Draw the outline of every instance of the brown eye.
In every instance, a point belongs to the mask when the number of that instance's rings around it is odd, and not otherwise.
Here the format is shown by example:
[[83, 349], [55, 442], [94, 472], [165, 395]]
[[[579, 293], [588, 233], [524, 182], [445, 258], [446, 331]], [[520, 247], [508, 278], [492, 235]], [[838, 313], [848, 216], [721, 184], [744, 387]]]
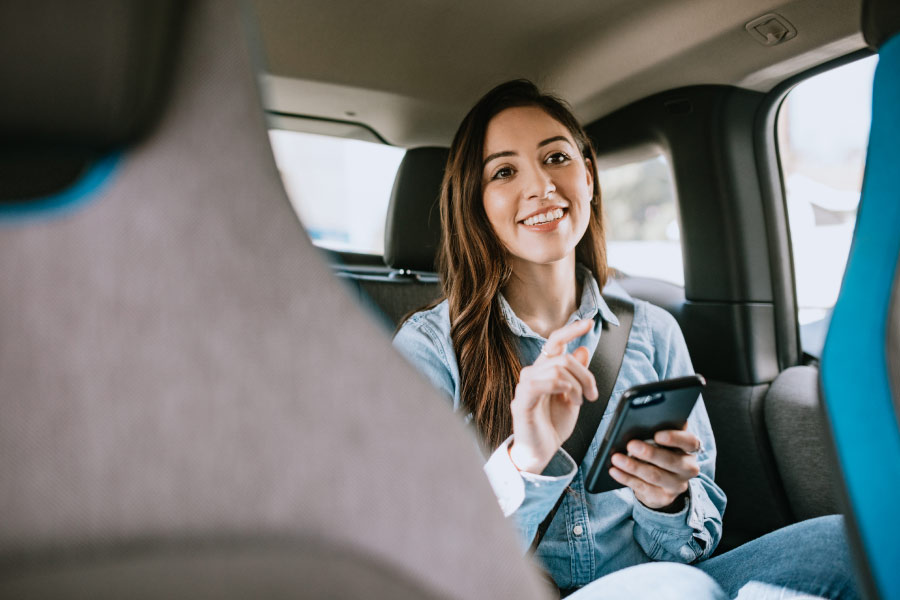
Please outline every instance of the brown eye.
[[510, 178], [513, 174], [513, 169], [510, 167], [503, 167], [498, 169], [491, 178], [491, 180], [502, 179], [506, 179]]
[[564, 164], [572, 159], [564, 152], [554, 152], [545, 159], [546, 164]]

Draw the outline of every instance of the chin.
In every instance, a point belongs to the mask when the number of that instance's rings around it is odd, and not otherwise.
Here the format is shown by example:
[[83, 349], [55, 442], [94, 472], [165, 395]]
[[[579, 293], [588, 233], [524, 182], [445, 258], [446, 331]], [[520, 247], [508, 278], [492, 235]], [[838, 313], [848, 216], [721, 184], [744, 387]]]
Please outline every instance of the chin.
[[559, 262], [567, 258], [573, 251], [568, 252], [561, 250], [548, 250], [541, 252], [535, 252], [533, 251], [519, 256], [519, 259], [525, 262], [542, 265], [547, 265]]

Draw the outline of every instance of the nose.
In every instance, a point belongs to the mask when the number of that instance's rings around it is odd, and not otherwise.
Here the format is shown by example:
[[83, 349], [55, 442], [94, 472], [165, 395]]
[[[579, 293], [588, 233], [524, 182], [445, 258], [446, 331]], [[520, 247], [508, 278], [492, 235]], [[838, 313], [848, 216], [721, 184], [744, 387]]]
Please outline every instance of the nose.
[[534, 165], [526, 169], [524, 185], [523, 191], [526, 199], [543, 199], [549, 197], [552, 193], [556, 191], [555, 185], [551, 176], [541, 165]]

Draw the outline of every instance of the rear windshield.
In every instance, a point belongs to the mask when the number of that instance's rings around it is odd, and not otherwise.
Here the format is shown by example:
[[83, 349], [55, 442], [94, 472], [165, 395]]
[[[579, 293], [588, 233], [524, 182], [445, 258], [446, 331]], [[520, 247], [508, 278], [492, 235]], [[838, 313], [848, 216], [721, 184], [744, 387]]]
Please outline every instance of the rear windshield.
[[384, 144], [272, 128], [269, 133], [273, 151], [286, 191], [298, 215], [314, 244], [336, 251], [383, 255], [385, 217], [394, 179], [405, 150]]

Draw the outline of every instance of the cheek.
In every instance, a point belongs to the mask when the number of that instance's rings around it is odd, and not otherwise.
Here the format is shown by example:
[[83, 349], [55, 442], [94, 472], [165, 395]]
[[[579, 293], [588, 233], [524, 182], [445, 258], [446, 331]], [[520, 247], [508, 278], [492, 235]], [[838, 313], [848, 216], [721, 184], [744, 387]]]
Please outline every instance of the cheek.
[[483, 206], [488, 220], [495, 233], [501, 230], [506, 220], [508, 219], [506, 207], [506, 203], [496, 194], [484, 193]]

